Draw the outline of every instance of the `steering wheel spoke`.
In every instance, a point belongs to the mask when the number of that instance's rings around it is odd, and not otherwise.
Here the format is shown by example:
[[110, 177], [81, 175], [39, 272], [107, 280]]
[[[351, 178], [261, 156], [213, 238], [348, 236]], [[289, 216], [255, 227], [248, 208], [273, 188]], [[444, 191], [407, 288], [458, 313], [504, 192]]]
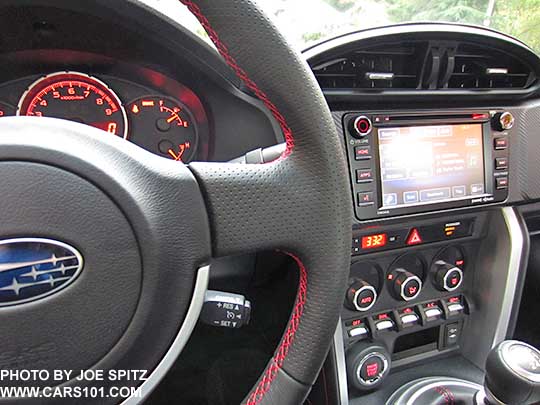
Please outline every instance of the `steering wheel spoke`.
[[[305, 230], [297, 224], [309, 222], [311, 214], [309, 208], [310, 192], [298, 193], [302, 178], [295, 175], [290, 161], [277, 161], [269, 164], [259, 165], [248, 165], [221, 163], [192, 163], [190, 167], [201, 186], [208, 208], [213, 240], [213, 255], [220, 256], [238, 254], [253, 251], [276, 249], [291, 251], [301, 251], [301, 236]], [[297, 210], [301, 206], [305, 206], [305, 210]], [[316, 193], [315, 187], [312, 193]]]
[[286, 152], [276, 162], [260, 165], [244, 165], [209, 163], [193, 163], [190, 167], [198, 181], [207, 206], [213, 246], [213, 254], [219, 256], [266, 249], [280, 249], [289, 252], [296, 260], [300, 269], [300, 287], [294, 309], [281, 342], [256, 385], [244, 400], [245, 405], [301, 403], [314, 381], [323, 362], [339, 316], [347, 279], [350, 256], [352, 205], [344, 151], [326, 102], [311, 72], [299, 55], [295, 53], [260, 9], [251, 0], [181, 0], [198, 19], [224, 59], [249, 90], [264, 103], [281, 127], [287, 144]]

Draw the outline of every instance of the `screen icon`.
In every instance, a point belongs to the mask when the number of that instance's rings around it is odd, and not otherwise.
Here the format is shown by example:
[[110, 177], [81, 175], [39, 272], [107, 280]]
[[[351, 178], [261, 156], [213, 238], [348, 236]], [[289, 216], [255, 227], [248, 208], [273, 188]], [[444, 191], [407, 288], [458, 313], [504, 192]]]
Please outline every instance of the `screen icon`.
[[471, 194], [483, 194], [484, 192], [484, 185], [482, 184], [472, 184], [471, 187]]
[[418, 201], [418, 191], [408, 191], [403, 193], [403, 199], [405, 204], [410, 204], [419, 202]]
[[469, 153], [467, 157], [467, 162], [468, 168], [473, 169], [478, 168], [480, 165], [482, 160], [480, 155], [476, 153]]
[[384, 204], [384, 206], [393, 206], [397, 205], [398, 201], [397, 200], [397, 194], [395, 193], [390, 193], [388, 194], [384, 194], [383, 198]]
[[453, 186], [452, 189], [452, 193], [454, 198], [458, 198], [466, 196], [466, 186], [464, 185], [460, 185], [462, 186]]
[[450, 198], [450, 187], [446, 187], [444, 188], [432, 189], [428, 190], [424, 190], [420, 191], [420, 200], [423, 202], [427, 202], [439, 200], [442, 200]]

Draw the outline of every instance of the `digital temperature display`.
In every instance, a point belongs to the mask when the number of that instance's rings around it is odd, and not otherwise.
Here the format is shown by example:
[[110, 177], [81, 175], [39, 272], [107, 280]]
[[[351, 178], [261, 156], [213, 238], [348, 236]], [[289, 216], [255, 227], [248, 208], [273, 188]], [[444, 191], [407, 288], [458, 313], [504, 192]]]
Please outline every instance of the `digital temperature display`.
[[371, 235], [363, 236], [361, 240], [361, 245], [362, 249], [368, 249], [382, 247], [386, 245], [387, 241], [387, 235], [386, 233], [382, 233], [380, 234], [375, 234]]

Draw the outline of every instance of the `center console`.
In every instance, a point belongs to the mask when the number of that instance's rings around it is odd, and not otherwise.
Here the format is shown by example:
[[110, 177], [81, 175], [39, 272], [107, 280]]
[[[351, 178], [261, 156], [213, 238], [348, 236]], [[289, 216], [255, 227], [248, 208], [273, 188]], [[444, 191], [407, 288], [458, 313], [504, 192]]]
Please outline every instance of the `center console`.
[[[493, 342], [506, 338], [483, 326], [497, 318], [500, 329], [501, 314], [489, 306], [489, 292], [497, 290], [497, 298], [508, 288], [509, 279], [501, 280], [508, 272], [509, 249], [508, 223], [499, 209], [491, 209], [507, 200], [510, 175], [509, 154], [514, 118], [510, 112], [501, 110], [430, 111], [363, 111], [343, 113], [341, 117], [354, 199], [355, 215], [351, 248], [351, 265], [348, 289], [345, 294], [338, 337], [344, 348], [349, 399], [366, 397], [377, 391], [394, 372], [440, 357], [464, 354], [481, 369]], [[474, 352], [474, 347], [486, 345], [486, 352]], [[493, 264], [502, 257], [504, 264], [498, 268]], [[486, 254], [491, 248], [498, 249], [491, 258]], [[475, 344], [470, 344], [473, 339], [485, 339]]]
[[[475, 257], [480, 247], [480, 242], [486, 231], [488, 215], [478, 213], [435, 219], [417, 220], [406, 226], [381, 225], [377, 227], [354, 231], [349, 284], [342, 313], [343, 340], [346, 348], [349, 371], [349, 384], [356, 392], [371, 391], [381, 384], [391, 368], [398, 368], [425, 359], [458, 350], [474, 306], [469, 297], [473, 286], [475, 267]], [[357, 356], [357, 352], [362, 352], [364, 356]]]

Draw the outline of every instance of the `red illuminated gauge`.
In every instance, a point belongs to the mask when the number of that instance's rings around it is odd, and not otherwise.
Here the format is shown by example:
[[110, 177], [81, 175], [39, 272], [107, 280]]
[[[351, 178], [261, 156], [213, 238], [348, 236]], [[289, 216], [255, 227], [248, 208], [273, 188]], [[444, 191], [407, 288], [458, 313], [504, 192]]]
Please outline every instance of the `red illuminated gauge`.
[[198, 143], [197, 127], [190, 111], [185, 105], [174, 99], [156, 96], [147, 96], [134, 101], [127, 106], [130, 122], [131, 132], [130, 141], [153, 153], [184, 163], [191, 161], [195, 155]]
[[0, 117], [11, 116], [15, 115], [15, 108], [6, 103], [0, 102]]
[[75, 72], [58, 72], [43, 77], [34, 82], [23, 95], [18, 106], [17, 115], [60, 118], [78, 122], [98, 128], [115, 135], [126, 138], [128, 129], [126, 113], [116, 95], [106, 84], [92, 76]]

